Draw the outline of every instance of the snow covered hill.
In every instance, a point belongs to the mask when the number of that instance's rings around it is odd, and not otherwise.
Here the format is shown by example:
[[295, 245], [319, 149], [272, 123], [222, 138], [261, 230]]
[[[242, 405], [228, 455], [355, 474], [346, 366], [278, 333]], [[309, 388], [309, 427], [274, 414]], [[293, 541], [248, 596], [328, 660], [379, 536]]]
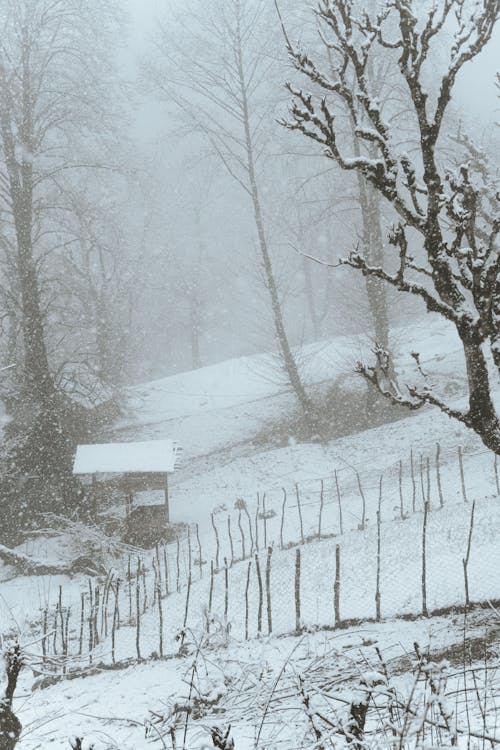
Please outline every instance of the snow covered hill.
[[[432, 649], [456, 649], [464, 637], [462, 609], [465, 595], [463, 567], [474, 513], [468, 568], [471, 600], [483, 603], [500, 599], [500, 585], [492, 572], [500, 569], [500, 492], [498, 463], [471, 432], [432, 409], [326, 443], [300, 444], [293, 438], [279, 446], [257, 440], [271, 423], [293, 407], [293, 397], [283, 386], [262, 377], [269, 360], [262, 357], [236, 360], [130, 389], [126, 396], [127, 412], [114, 433], [120, 439], [174, 438], [184, 444], [183, 465], [171, 484], [172, 519], [190, 524], [190, 533], [159, 552], [142, 554], [143, 577], [135, 574], [135, 550], [129, 575], [126, 554], [114, 562], [113, 581], [121, 580], [117, 598], [108, 580], [95, 581], [119, 616], [116, 630], [105, 608], [80, 615], [80, 599], [88, 590], [87, 578], [31, 577], [9, 581], [2, 589], [3, 632], [19, 630], [41, 681], [45, 673], [76, 670], [74, 677], [28, 695], [34, 678], [26, 669], [17, 708], [26, 728], [19, 750], [36, 750], [49, 741], [54, 750], [68, 749], [67, 735], [85, 735], [98, 750], [166, 747], [172, 725], [189, 739], [186, 748], [206, 747], [208, 725], [232, 723], [237, 750], [255, 750], [256, 728], [276, 701], [274, 683], [282, 679], [293, 696], [296, 675], [331, 669], [331, 654], [336, 653], [336, 670], [346, 703], [363, 661], [372, 663], [378, 647], [394, 662], [395, 675], [410, 675], [413, 666], [403, 659], [414, 641]], [[404, 350], [397, 355], [402, 378], [414, 378], [411, 351], [421, 351], [421, 362], [431, 381], [459, 403], [464, 393], [463, 366], [459, 344], [437, 319], [404, 332]], [[310, 386], [341, 379], [353, 399], [363, 393], [351, 374], [352, 364], [370, 347], [346, 338], [308, 347], [303, 356]], [[294, 703], [297, 720], [288, 726], [276, 716], [262, 729], [261, 747], [290, 749], [303, 731], [303, 711]], [[192, 706], [193, 672], [202, 660], [205, 685], [196, 687], [204, 706], [192, 723], [174, 710], [180, 696]], [[470, 637], [496, 640], [490, 632], [491, 617], [481, 607], [470, 611], [467, 627]], [[21, 550], [51, 560], [62, 554], [60, 540], [38, 538]], [[67, 654], [52, 654], [63, 618], [57, 614], [58, 585], [62, 585], [62, 606], [67, 619]], [[50, 608], [48, 658], [40, 665], [40, 611]], [[452, 611], [423, 619], [423, 537], [425, 526], [426, 609]], [[340, 561], [339, 594], [340, 618], [346, 629], [338, 630], [334, 602], [337, 553]], [[101, 637], [89, 654], [87, 628], [98, 628]], [[369, 623], [376, 615], [377, 579], [380, 593], [381, 624]], [[481, 723], [481, 706], [473, 708], [467, 721]], [[147, 664], [133, 665], [138, 652]], [[449, 691], [455, 695], [458, 683], [451, 681]], [[297, 551], [302, 569], [297, 580]], [[304, 633], [294, 635], [298, 620]], [[262, 697], [254, 691], [262, 681]], [[161, 650], [167, 659], [156, 661]]]

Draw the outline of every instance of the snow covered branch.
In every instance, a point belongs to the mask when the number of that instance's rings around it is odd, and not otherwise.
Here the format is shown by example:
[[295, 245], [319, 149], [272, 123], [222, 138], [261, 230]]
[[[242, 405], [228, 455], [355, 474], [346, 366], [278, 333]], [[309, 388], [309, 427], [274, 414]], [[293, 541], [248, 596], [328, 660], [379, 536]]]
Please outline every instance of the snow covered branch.
[[[294, 68], [311, 84], [311, 92], [287, 84], [292, 98], [289, 120], [282, 124], [319, 144], [327, 157], [345, 171], [361, 174], [401, 219], [387, 238], [399, 254], [399, 269], [391, 274], [382, 264], [370, 262], [357, 250], [340, 262], [397, 289], [421, 298], [429, 312], [438, 313], [454, 325], [463, 345], [469, 388], [469, 409], [466, 413], [451, 408], [430, 391], [409, 390], [409, 398], [390, 388], [381, 387], [377, 369], [360, 366], [359, 371], [395, 402], [414, 408], [427, 403], [475, 429], [488, 447], [500, 453], [500, 421], [494, 407], [483, 345], [488, 341], [494, 361], [500, 372], [500, 236], [499, 193], [482, 152], [465, 139], [466, 161], [447, 170], [437, 149], [444, 116], [450, 103], [458, 73], [489, 44], [500, 13], [499, 0], [438, 0], [425, 10], [416, 0], [386, 0], [380, 12], [356, 14], [353, 0], [320, 0], [316, 13], [325, 54], [321, 63], [286, 42]], [[407, 121], [412, 123], [415, 147], [409, 156], [402, 148], [397, 117], [385, 115], [393, 106], [396, 78]], [[448, 59], [444, 72], [438, 73], [439, 58], [435, 62], [434, 97], [428, 90], [428, 64], [433, 65], [436, 47], [448, 44]], [[425, 262], [416, 263], [407, 248], [417, 240]], [[352, 128], [353, 155], [348, 154], [349, 142], [343, 129], [346, 116]], [[382, 59], [386, 64], [384, 68], [385, 88], [374, 73]]]

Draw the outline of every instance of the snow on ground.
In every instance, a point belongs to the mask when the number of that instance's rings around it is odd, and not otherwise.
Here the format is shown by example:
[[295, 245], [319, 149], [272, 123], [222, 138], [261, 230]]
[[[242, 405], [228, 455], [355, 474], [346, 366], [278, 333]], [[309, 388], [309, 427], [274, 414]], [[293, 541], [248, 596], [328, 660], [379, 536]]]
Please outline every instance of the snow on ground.
[[[176, 653], [185, 614], [188, 559], [192, 560], [192, 584], [189, 601], [187, 645], [204, 633], [210, 584], [209, 563], [219, 557], [213, 588], [210, 662], [269, 665], [269, 680], [298, 641], [290, 637], [296, 618], [294, 586], [296, 546], [303, 538], [309, 542], [301, 547], [301, 621], [308, 628], [333, 626], [333, 588], [336, 544], [340, 546], [341, 572], [340, 618], [373, 618], [375, 611], [377, 529], [375, 522], [381, 478], [381, 606], [383, 618], [422, 611], [422, 501], [430, 500], [427, 536], [427, 608], [464, 604], [463, 558], [466, 551], [473, 499], [477, 500], [469, 568], [471, 600], [500, 598], [498, 578], [490, 573], [500, 568], [500, 504], [495, 462], [474, 434], [430, 408], [414, 416], [322, 444], [297, 444], [291, 436], [288, 446], [259, 446], [255, 438], [293, 406], [293, 397], [278, 383], [262, 377], [268, 358], [237, 359], [128, 390], [127, 412], [113, 436], [118, 440], [175, 439], [184, 446], [183, 466], [171, 480], [171, 518], [199, 526], [179, 542], [179, 589], [163, 599], [164, 653]], [[105, 747], [146, 748], [155, 738], [144, 739], [144, 719], [151, 708], [162, 713], [171, 696], [179, 695], [188, 660], [173, 659], [69, 681], [29, 695], [30, 676], [25, 672], [25, 694], [18, 707], [27, 731], [19, 750], [67, 747], [66, 737], [75, 732], [96, 736], [98, 750]], [[35, 653], [39, 648], [36, 635], [29, 637], [29, 626], [64, 586], [64, 605], [78, 613], [78, 603], [88, 581], [82, 576], [54, 578], [19, 578], [2, 584], [0, 611], [3, 633], [18, 629]], [[399, 368], [411, 382], [412, 351], [426, 351], [421, 364], [437, 384], [449, 383], [448, 398], [461, 399], [463, 365], [459, 344], [436, 318], [404, 332], [405, 352], [398, 359]], [[439, 631], [441, 638], [459, 639], [459, 625], [434, 618], [416, 623], [393, 621], [351, 629], [344, 636], [358, 645], [361, 632], [403, 652], [416, 639], [425, 643]], [[365, 341], [346, 338], [307, 347], [303, 357], [310, 384], [341, 377], [367, 349]], [[255, 564], [250, 552], [258, 540], [264, 582], [267, 545], [273, 545], [270, 585], [273, 633], [282, 638], [257, 637], [259, 588]], [[141, 618], [140, 648], [143, 658], [159, 650], [158, 607], [152, 605], [150, 592], [147, 610]], [[39, 538], [21, 549], [41, 559], [65, 558], [60, 549], [73, 542]], [[130, 659], [136, 655], [136, 631], [133, 621], [122, 625], [116, 635], [116, 659]], [[303, 641], [308, 653], [345, 634], [315, 633]], [[238, 750], [249, 746], [251, 717], [238, 717]], [[111, 647], [109, 636], [95, 650], [93, 662], [110, 662]], [[78, 622], [70, 625], [70, 656], [77, 665]], [[175, 588], [176, 544], [167, 550], [171, 589]], [[441, 509], [435, 444], [440, 443], [440, 478], [444, 505]], [[245, 642], [245, 593], [248, 579], [248, 631], [251, 641]], [[264, 590], [262, 634], [268, 633], [268, 609]], [[126, 614], [129, 594], [124, 585], [120, 607]], [[458, 445], [463, 449], [464, 484], [458, 460]], [[224, 557], [228, 559], [228, 593], [226, 601]], [[365, 529], [360, 529], [364, 508], [359, 483], [365, 498]], [[115, 566], [123, 581], [125, 560]], [[202, 747], [200, 728], [193, 747]], [[317, 540], [320, 516], [322, 538]], [[335, 471], [341, 496], [340, 506]]]
[[[213, 708], [202, 710], [199, 718], [188, 722], [186, 748], [209, 748], [209, 727], [231, 725], [237, 750], [253, 750], [263, 717], [268, 716], [260, 731], [260, 747], [289, 749], [299, 746], [304, 734], [304, 714], [296, 697], [298, 675], [302, 675], [309, 686], [326, 685], [345, 701], [352, 692], [351, 687], [366, 670], [379, 668], [375, 647], [379, 648], [391, 673], [403, 675], [408, 668], [408, 654], [416, 641], [423, 651], [437, 652], [462, 642], [464, 623], [462, 616], [409, 622], [391, 621], [377, 624], [369, 623], [343, 631], [312, 633], [280, 639], [264, 638], [241, 644], [230, 640], [225, 648], [208, 646], [185, 657], [136, 665], [120, 671], [101, 671], [89, 677], [70, 680], [30, 694], [27, 675], [15, 707], [24, 722], [23, 737], [19, 745], [20, 750], [37, 750], [48, 747], [58, 750], [67, 750], [69, 737], [82, 736], [97, 749], [140, 750], [144, 748], [170, 746], [166, 725], [159, 722], [145, 735], [145, 728], [161, 716], [168, 717], [172, 707], [186, 702], [194, 673], [194, 697], [214, 700], [220, 696]], [[467, 636], [474, 638], [487, 632], [484, 613], [471, 614]], [[186, 714], [180, 714], [178, 728], [178, 743], [182, 742]], [[158, 735], [164, 731], [166, 735], [162, 741]], [[467, 725], [464, 716], [459, 725]]]
[[[128, 389], [125, 395], [125, 415], [115, 428], [114, 435], [123, 440], [169, 438], [178, 441], [183, 448], [186, 467], [191, 459], [252, 442], [264, 429], [294, 409], [294, 397], [285, 386], [277, 364], [269, 355], [259, 355], [230, 360], [189, 372], [179, 374]], [[395, 330], [393, 337], [398, 353], [398, 366], [405, 371], [415, 370], [411, 351], [422, 351], [422, 364], [453, 383], [464, 370], [459, 340], [453, 330], [438, 317], [427, 316], [425, 320], [403, 330]], [[362, 387], [352, 373], [356, 360], [373, 358], [370, 352], [371, 343], [362, 335], [336, 338], [308, 345], [298, 352], [305, 380], [311, 386], [346, 377], [355, 393]]]

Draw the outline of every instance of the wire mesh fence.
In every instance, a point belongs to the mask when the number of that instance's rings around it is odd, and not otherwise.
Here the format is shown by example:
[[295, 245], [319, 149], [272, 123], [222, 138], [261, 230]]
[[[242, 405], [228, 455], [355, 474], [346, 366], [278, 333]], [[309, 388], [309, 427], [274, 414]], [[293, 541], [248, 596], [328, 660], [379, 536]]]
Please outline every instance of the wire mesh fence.
[[444, 451], [438, 445], [431, 455], [410, 455], [406, 460], [396, 461], [381, 474], [355, 469], [261, 493], [252, 500], [237, 498], [231, 511], [211, 513], [209, 534], [201, 535], [197, 525], [170, 544], [159, 544], [153, 551], [129, 554], [122, 569], [110, 571], [103, 582], [87, 581], [78, 591], [59, 588], [57, 601], [43, 610], [34, 625], [30, 657], [42, 676], [154, 656], [163, 657], [180, 652], [199, 632], [215, 643], [336, 626], [352, 621], [385, 617], [420, 615], [453, 605], [498, 598], [500, 590], [493, 572], [500, 568], [500, 549], [497, 543], [500, 515], [497, 458], [485, 461], [485, 452]]

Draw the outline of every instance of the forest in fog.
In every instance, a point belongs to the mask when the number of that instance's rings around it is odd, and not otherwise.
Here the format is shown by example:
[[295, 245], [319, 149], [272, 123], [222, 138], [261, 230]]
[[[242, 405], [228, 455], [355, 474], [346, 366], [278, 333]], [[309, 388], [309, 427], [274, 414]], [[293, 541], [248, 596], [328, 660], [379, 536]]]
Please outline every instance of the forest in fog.
[[180, 750], [414, 750], [499, 748], [500, 659], [500, 465], [500, 0], [0, 0], [0, 652], [0, 750], [137, 750], [152, 746]]

